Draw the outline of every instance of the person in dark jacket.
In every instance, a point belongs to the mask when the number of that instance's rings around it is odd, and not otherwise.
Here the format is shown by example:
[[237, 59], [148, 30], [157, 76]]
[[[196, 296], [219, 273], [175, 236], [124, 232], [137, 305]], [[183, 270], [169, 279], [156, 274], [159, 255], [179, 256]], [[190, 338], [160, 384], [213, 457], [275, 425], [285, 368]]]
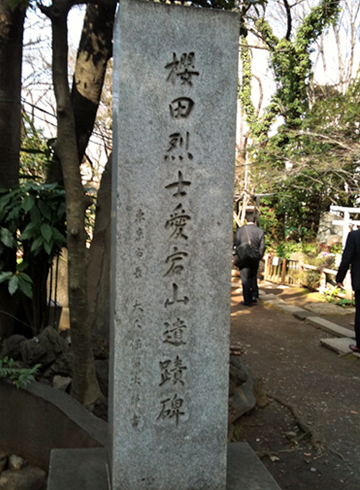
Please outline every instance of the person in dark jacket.
[[346, 274], [351, 265], [351, 277], [352, 287], [355, 293], [355, 331], [356, 345], [352, 344], [349, 346], [352, 351], [360, 353], [360, 228], [359, 230], [351, 231], [348, 236], [336, 278], [337, 285], [341, 287]]
[[240, 265], [240, 274], [243, 290], [243, 300], [240, 304], [247, 306], [252, 306], [253, 303], [256, 303], [259, 295], [257, 281], [257, 272], [259, 267], [259, 263], [263, 256], [265, 251], [265, 242], [264, 231], [255, 225], [255, 214], [251, 212], [246, 214], [246, 225], [237, 229], [234, 239], [234, 245], [235, 247], [250, 240], [253, 247], [257, 249], [259, 253], [259, 259], [249, 261], [244, 264]]

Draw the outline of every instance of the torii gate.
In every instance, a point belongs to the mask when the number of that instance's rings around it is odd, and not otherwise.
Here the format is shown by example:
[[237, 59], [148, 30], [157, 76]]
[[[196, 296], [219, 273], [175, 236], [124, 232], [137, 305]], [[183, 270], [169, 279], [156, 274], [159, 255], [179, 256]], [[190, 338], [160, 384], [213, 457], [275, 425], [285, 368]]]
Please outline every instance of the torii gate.
[[351, 219], [350, 214], [360, 213], [360, 208], [355, 208], [336, 206], [330, 206], [330, 211], [333, 212], [339, 212], [339, 211], [344, 213], [344, 219], [340, 221], [341, 220], [334, 220], [331, 222], [335, 225], [343, 225], [342, 248], [344, 249], [347, 237], [350, 230], [350, 224], [360, 226], [360, 221]]

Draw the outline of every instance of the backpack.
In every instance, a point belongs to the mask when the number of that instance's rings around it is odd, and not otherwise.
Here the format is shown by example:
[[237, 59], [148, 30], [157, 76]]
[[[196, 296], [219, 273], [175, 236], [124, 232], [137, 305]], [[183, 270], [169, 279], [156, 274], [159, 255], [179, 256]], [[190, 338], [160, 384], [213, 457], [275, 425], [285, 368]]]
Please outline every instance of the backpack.
[[246, 267], [249, 263], [260, 260], [260, 254], [259, 250], [254, 247], [251, 242], [248, 232], [247, 228], [245, 226], [245, 232], [247, 236], [247, 241], [241, 243], [235, 247], [233, 252], [234, 258], [234, 265], [240, 268]]

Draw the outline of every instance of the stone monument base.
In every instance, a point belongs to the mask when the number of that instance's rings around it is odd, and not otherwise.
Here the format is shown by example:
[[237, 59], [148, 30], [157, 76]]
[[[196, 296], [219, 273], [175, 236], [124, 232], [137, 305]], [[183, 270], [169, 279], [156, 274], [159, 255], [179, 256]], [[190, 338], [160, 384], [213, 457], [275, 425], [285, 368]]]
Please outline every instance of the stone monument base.
[[[53, 449], [51, 453], [48, 484], [48, 490], [110, 490], [107, 457], [107, 449], [100, 449]], [[258, 458], [255, 453], [247, 443], [230, 443], [228, 447], [227, 472], [227, 481], [226, 490], [282, 490]]]

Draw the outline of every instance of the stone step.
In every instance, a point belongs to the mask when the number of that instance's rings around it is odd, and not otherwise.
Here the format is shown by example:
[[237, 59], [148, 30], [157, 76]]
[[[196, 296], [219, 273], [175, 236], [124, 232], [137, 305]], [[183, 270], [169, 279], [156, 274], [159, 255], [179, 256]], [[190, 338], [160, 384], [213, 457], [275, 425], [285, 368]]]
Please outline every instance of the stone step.
[[[51, 454], [48, 483], [48, 490], [108, 490], [107, 450], [103, 449], [52, 449]], [[248, 443], [229, 443], [228, 447], [227, 460], [227, 481], [226, 490], [282, 490], [259, 459]]]
[[329, 333], [330, 333], [336, 337], [345, 337], [353, 339], [355, 338], [355, 333], [350, 330], [346, 328], [340, 326], [334, 323], [319, 317], [306, 317], [306, 323], [310, 324], [319, 328]]
[[281, 490], [281, 488], [274, 479], [263, 464], [249, 445], [248, 443], [230, 443], [228, 446], [227, 473], [227, 483], [226, 490]]
[[360, 353], [354, 353], [349, 347], [349, 345], [354, 343], [353, 339], [344, 337], [341, 338], [321, 339], [320, 340], [321, 345], [329, 349], [334, 351], [341, 356], [348, 355], [352, 355], [360, 359]]

